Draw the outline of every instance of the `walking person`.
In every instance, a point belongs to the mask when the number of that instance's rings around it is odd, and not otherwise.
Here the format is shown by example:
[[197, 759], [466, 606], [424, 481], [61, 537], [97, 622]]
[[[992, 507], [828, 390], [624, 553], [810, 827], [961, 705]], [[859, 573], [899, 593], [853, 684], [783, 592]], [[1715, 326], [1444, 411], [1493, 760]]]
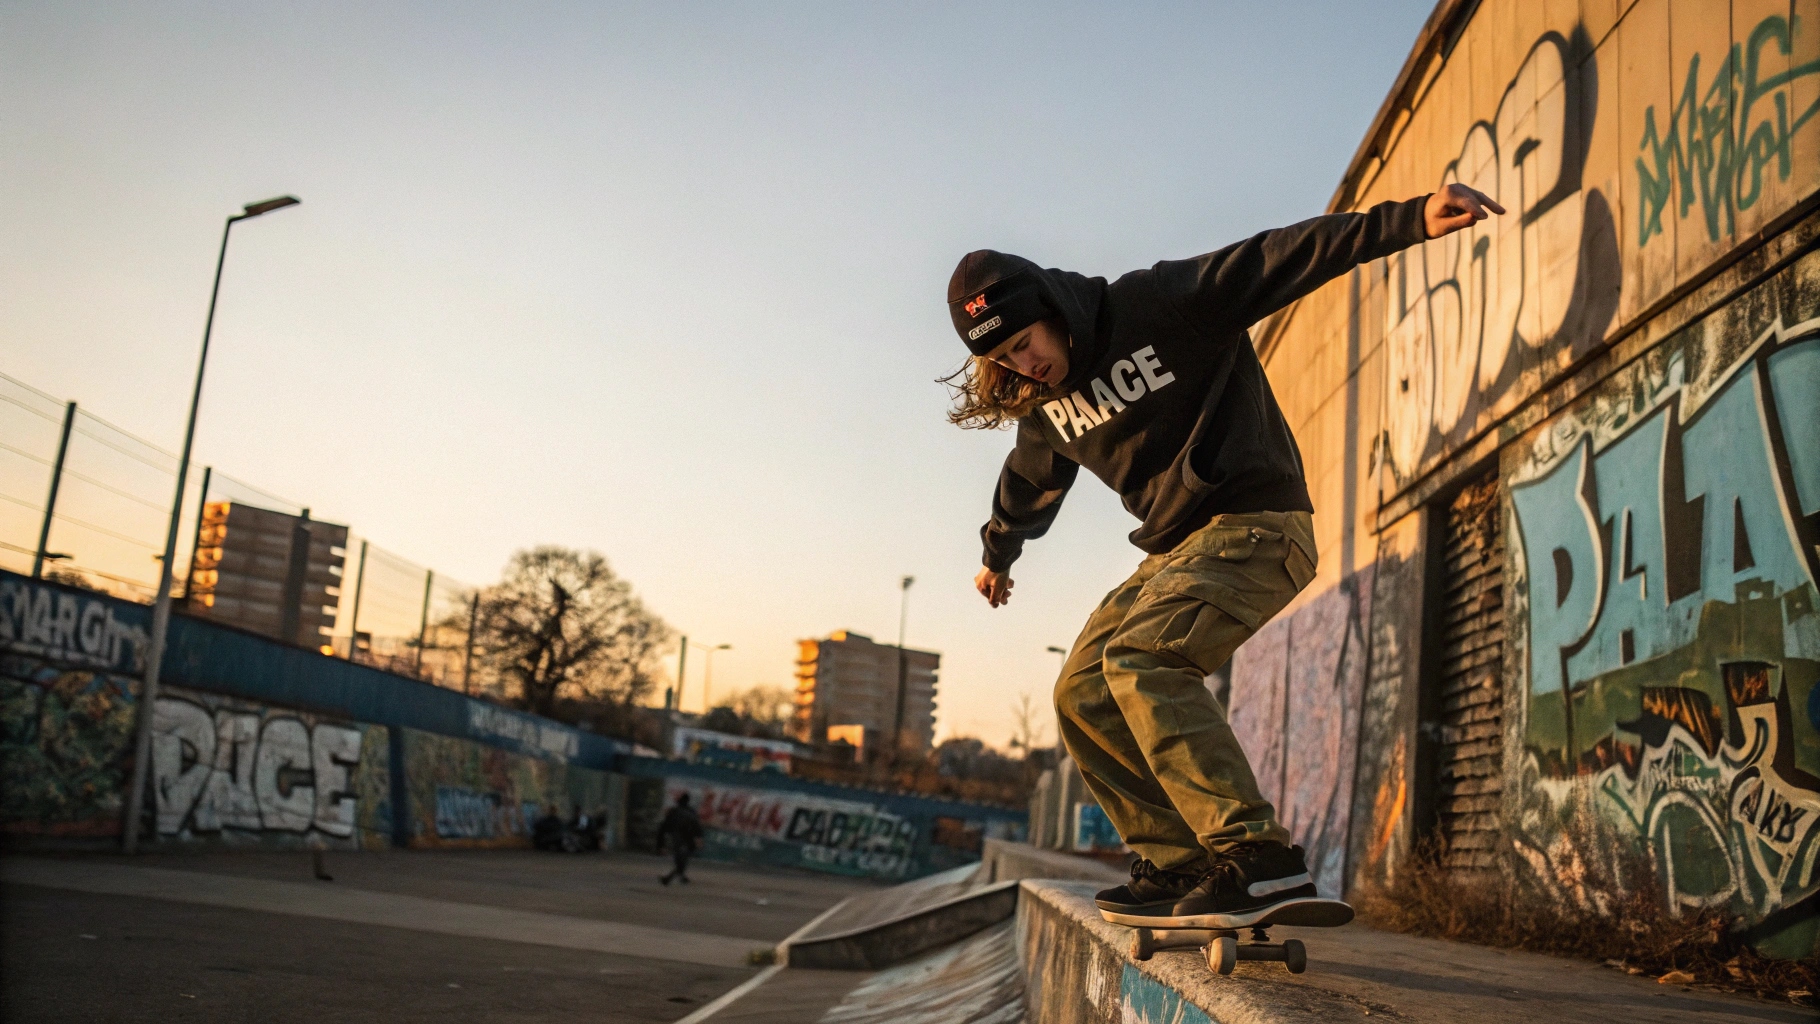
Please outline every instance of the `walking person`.
[[1135, 573], [1101, 601], [1069, 654], [1054, 692], [1061, 736], [1094, 796], [1138, 858], [1128, 883], [1098, 893], [1096, 903], [1109, 921], [1134, 925], [1191, 918], [1198, 927], [1237, 928], [1261, 920], [1280, 904], [1317, 895], [1304, 856], [1261, 793], [1244, 752], [1204, 679], [1314, 579], [1317, 555], [1303, 461], [1249, 338], [1249, 326], [1355, 267], [1504, 212], [1497, 202], [1455, 183], [1432, 195], [1304, 221], [1193, 259], [1161, 262], [1112, 281], [1053, 269], [987, 249], [962, 258], [947, 291], [951, 320], [972, 357], [948, 382], [957, 394], [950, 421], [966, 429], [1016, 425], [1016, 439], [995, 488], [976, 587], [994, 609], [1011, 598], [1011, 568], [1026, 541], [1045, 534], [1082, 466], [1113, 488], [1140, 525], [1128, 537], [1146, 556]]
[[697, 815], [691, 806], [691, 798], [687, 792], [679, 795], [674, 805], [666, 812], [659, 829], [659, 849], [668, 843], [673, 862], [673, 870], [661, 878], [661, 883], [667, 886], [675, 879], [686, 885], [690, 881], [686, 873], [688, 862], [699, 846], [704, 830]]

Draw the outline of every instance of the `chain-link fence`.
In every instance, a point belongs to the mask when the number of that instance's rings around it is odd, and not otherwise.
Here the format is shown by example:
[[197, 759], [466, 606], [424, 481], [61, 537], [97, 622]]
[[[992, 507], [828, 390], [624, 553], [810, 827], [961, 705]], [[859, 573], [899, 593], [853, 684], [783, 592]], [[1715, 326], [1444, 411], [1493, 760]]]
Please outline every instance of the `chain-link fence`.
[[[342, 527], [312, 518], [308, 506], [272, 494], [212, 467], [191, 464], [180, 504], [173, 590], [178, 609], [320, 648], [330, 654], [470, 692], [489, 689], [472, 669], [470, 645], [476, 588], [397, 555]], [[10, 376], [0, 373], [0, 567], [148, 603], [154, 600], [176, 478], [178, 456]], [[268, 540], [262, 549], [247, 538]]]

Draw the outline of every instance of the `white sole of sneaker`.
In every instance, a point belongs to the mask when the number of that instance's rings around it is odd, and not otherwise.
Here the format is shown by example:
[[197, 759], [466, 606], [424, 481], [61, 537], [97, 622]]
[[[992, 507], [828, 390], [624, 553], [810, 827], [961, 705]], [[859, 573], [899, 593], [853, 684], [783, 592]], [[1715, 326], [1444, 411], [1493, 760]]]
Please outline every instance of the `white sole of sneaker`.
[[1142, 914], [1101, 911], [1103, 918], [1112, 923], [1135, 927], [1166, 929], [1214, 929], [1227, 930], [1258, 926], [1280, 925], [1298, 927], [1336, 927], [1350, 922], [1354, 916], [1354, 909], [1345, 902], [1314, 897], [1301, 897], [1246, 912], [1179, 916], [1168, 916], [1161, 914]]

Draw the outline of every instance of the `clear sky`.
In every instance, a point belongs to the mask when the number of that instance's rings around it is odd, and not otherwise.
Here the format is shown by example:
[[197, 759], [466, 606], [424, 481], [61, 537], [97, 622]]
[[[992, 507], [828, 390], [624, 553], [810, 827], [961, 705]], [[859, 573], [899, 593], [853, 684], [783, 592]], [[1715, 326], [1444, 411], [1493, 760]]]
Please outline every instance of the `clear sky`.
[[[1111, 276], [1321, 213], [1432, 5], [1427, 0], [1065, 5], [807, 3], [82, 4], [13, 1], [0, 14], [0, 369], [169, 448], [178, 448], [222, 218], [244, 203], [292, 192], [305, 204], [238, 227], [224, 278], [196, 458], [298, 501], [405, 556], [472, 583], [493, 580], [514, 548], [544, 542], [599, 549], [691, 643], [732, 644], [715, 662], [715, 690], [792, 681], [795, 640], [843, 628], [894, 639], [901, 574], [911, 574], [909, 643], [943, 652], [939, 732], [1004, 742], [1020, 692], [1046, 703], [1057, 660], [1095, 604], [1141, 557], [1124, 539], [1135, 522], [1085, 473], [1052, 531], [1017, 563], [1014, 601], [993, 611], [972, 591], [980, 526], [1010, 435], [948, 427], [942, 376], [963, 358], [942, 303], [949, 271], [966, 250], [995, 247], [1054, 266]], [[701, 662], [692, 657], [684, 706], [699, 702]]]

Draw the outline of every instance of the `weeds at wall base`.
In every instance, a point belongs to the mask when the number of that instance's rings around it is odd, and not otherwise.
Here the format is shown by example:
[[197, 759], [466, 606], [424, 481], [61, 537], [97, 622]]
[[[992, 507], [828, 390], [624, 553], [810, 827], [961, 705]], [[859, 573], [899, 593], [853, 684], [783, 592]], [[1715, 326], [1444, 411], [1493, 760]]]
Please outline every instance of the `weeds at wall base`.
[[1580, 880], [1579, 907], [1558, 902], [1518, 883], [1510, 870], [1462, 870], [1446, 867], [1443, 852], [1431, 842], [1396, 873], [1392, 883], [1363, 890], [1353, 897], [1363, 923], [1385, 930], [1596, 961], [1608, 967], [1654, 980], [1746, 994], [1808, 1006], [1820, 1005], [1820, 959], [1786, 960], [1767, 958], [1735, 938], [1736, 917], [1720, 910], [1670, 916], [1655, 874], [1642, 853], [1599, 868], [1592, 866]]

